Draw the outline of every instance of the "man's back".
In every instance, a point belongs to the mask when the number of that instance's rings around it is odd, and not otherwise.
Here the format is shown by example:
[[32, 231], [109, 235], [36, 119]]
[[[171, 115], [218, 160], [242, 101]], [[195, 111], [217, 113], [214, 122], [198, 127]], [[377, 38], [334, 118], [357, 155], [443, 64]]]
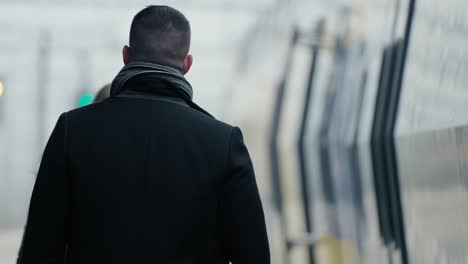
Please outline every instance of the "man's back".
[[[73, 174], [75, 199], [78, 220], [75, 227], [77, 243], [83, 246], [81, 250], [97, 255], [117, 257], [114, 251], [123, 253], [110, 263], [115, 263], [125, 257], [128, 263], [146, 252], [154, 256], [166, 255], [168, 263], [173, 258], [185, 258], [180, 253], [186, 251], [187, 257], [198, 256], [206, 261], [219, 251], [216, 247], [216, 224], [217, 193], [226, 173], [227, 156], [232, 129], [188, 107], [171, 102], [128, 98], [113, 98], [89, 108], [70, 113], [69, 117], [71, 164]], [[108, 244], [101, 249], [102, 242]], [[97, 224], [93, 219], [101, 219]], [[109, 252], [105, 255], [106, 247]], [[83, 220], [80, 215], [86, 216]], [[115, 238], [109, 241], [109, 237]]]
[[[32, 222], [30, 217], [23, 247], [33, 256], [39, 242], [51, 244], [41, 244], [41, 250], [50, 251], [50, 247], [60, 247], [61, 242], [68, 245], [68, 257], [72, 263], [225, 263], [229, 260], [235, 263], [263, 263], [268, 247], [262, 211], [251, 163], [239, 129], [227, 125], [191, 108], [181, 100], [171, 97], [145, 96], [140, 98], [130, 97], [114, 97], [97, 104], [72, 111], [61, 116], [45, 152], [35, 192], [58, 194], [55, 205], [45, 204], [41, 197], [32, 197], [31, 207], [42, 207], [40, 215], [33, 216], [36, 221]], [[62, 147], [65, 165], [50, 167], [43, 163], [50, 158], [60, 163]], [[63, 232], [46, 232], [51, 230], [63, 225]], [[64, 219], [63, 224], [48, 220], [60, 218]], [[29, 263], [27, 255], [23, 255], [24, 263]], [[27, 234], [36, 234], [30, 240]], [[54, 245], [54, 233], [57, 238]]]

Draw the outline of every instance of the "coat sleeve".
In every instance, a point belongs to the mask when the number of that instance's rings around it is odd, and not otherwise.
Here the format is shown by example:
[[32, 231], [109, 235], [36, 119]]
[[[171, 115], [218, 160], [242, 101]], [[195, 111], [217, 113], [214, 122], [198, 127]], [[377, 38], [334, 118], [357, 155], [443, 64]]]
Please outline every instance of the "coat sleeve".
[[67, 155], [66, 150], [67, 146], [66, 142], [67, 138], [67, 118], [66, 113], [61, 115], [53, 131], [45, 148], [31, 198], [28, 217], [21, 247], [19, 254], [17, 263], [20, 264], [64, 263], [66, 244], [67, 246], [67, 232], [70, 228], [70, 181], [67, 172]]
[[257, 186], [252, 163], [247, 149], [243, 141], [242, 133], [239, 128], [234, 128], [232, 132], [227, 165], [227, 177], [222, 190], [219, 208], [221, 215], [220, 222], [223, 246], [226, 259], [234, 264], [270, 264], [270, 253], [263, 210]]

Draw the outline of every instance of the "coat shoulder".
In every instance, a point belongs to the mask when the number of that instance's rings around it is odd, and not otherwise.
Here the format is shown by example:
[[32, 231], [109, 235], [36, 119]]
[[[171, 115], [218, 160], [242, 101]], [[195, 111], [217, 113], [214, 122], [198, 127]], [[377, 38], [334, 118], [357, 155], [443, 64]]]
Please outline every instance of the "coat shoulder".
[[[217, 119], [189, 106], [184, 106], [168, 103], [162, 103], [163, 107], [166, 108], [168, 113], [172, 112], [170, 116], [182, 119], [186, 122], [190, 123], [193, 127], [197, 127], [203, 130], [210, 130], [211, 132], [226, 133], [231, 134], [235, 126]], [[116, 102], [110, 98], [100, 102], [71, 110], [66, 113], [69, 118], [75, 121], [86, 120], [93, 116], [100, 115], [104, 112], [112, 112], [116, 110], [120, 107], [112, 102]], [[118, 115], [120, 113], [114, 113]]]

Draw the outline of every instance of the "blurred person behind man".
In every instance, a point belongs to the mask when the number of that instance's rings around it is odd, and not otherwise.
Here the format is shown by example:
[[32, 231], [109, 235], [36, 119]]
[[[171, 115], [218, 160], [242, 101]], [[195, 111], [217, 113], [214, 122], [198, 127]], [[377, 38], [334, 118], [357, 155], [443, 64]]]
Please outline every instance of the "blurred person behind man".
[[189, 23], [182, 13], [168, 6], [149, 6], [135, 16], [131, 25], [130, 42], [123, 50], [124, 66], [112, 83], [110, 98], [104, 101], [64, 113], [59, 118], [45, 149], [33, 192], [24, 236], [18, 259], [19, 264], [35, 263], [110, 263], [225, 264], [264, 264], [271, 263], [264, 216], [251, 160], [239, 129], [218, 121], [192, 101], [192, 88], [184, 77], [191, 67], [193, 58], [189, 53], [191, 32]]
[[109, 97], [110, 96], [111, 84], [107, 84], [105, 85], [99, 89], [99, 90], [96, 94], [94, 98], [92, 103], [96, 103], [101, 101]]

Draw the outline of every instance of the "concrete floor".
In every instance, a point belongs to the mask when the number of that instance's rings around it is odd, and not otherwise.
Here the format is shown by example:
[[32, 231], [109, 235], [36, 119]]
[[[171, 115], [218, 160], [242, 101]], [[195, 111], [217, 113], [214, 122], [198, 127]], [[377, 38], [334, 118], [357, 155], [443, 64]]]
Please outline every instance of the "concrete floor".
[[0, 264], [11, 264], [16, 263], [16, 260], [20, 244], [23, 231], [22, 229], [0, 229]]

